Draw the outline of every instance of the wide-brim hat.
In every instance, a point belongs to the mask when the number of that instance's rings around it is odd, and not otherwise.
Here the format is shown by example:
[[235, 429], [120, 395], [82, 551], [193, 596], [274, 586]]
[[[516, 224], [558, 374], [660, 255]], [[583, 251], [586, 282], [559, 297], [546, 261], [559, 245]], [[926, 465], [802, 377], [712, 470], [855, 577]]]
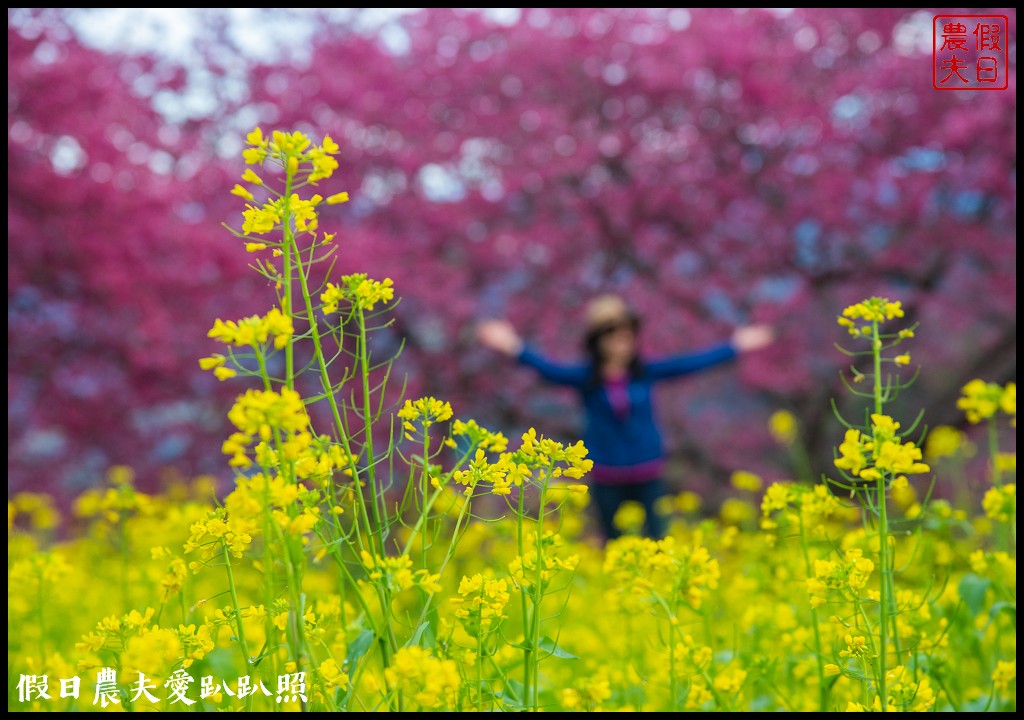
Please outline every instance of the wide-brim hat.
[[587, 305], [585, 317], [587, 335], [599, 333], [625, 325], [636, 328], [638, 324], [638, 318], [622, 297], [610, 293], [596, 297]]

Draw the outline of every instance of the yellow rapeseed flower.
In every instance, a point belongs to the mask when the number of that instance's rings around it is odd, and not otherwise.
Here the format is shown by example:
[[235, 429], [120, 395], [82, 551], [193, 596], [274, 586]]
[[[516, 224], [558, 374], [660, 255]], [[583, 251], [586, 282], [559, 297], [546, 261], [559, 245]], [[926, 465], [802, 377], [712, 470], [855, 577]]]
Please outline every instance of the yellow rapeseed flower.
[[732, 486], [738, 489], [754, 493], [758, 492], [763, 487], [763, 481], [759, 476], [751, 472], [739, 470], [732, 473], [730, 480]]
[[1008, 661], [999, 660], [992, 674], [992, 682], [997, 692], [1002, 693], [1006, 693], [1016, 678], [1016, 660]]
[[[1003, 400], [1004, 390], [999, 384], [985, 381], [975, 378], [962, 387], [962, 395], [957, 402], [957, 407], [965, 412], [967, 420], [972, 424], [976, 424], [995, 415], [1000, 408], [1000, 404]], [[1015, 412], [1015, 384], [1013, 390], [1013, 408]]]
[[771, 415], [769, 419], [769, 429], [774, 439], [780, 444], [786, 446], [792, 445], [797, 440], [798, 427], [797, 420], [794, 414], [786, 410], [778, 410]]
[[365, 273], [342, 276], [340, 284], [327, 283], [325, 291], [321, 295], [324, 314], [332, 314], [337, 312], [340, 303], [347, 302], [363, 311], [370, 311], [379, 303], [389, 303], [394, 297], [393, 282], [389, 277], [382, 281], [370, 280]]

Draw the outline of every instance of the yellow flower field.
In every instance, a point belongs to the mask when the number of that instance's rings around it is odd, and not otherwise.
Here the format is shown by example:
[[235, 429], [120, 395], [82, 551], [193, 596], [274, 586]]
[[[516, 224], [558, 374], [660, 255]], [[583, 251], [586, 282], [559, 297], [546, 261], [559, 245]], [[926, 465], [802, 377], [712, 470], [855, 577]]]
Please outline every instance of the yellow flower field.
[[[248, 134], [243, 181], [232, 193], [246, 203], [236, 240], [268, 283], [268, 311], [238, 320], [211, 319], [210, 336], [225, 347], [199, 364], [239, 388], [234, 406], [224, 409], [234, 429], [221, 448], [235, 479], [227, 487], [208, 477], [171, 480], [158, 495], [137, 490], [130, 467], [111, 467], [104, 485], [75, 498], [67, 513], [53, 497], [25, 493], [9, 499], [9, 709], [14, 711], [149, 710], [343, 711], [1007, 711], [1016, 709], [1016, 531], [1015, 456], [998, 451], [998, 426], [1015, 422], [1015, 386], [975, 381], [965, 386], [959, 406], [970, 422], [989, 425], [989, 491], [971, 508], [931, 498], [932, 488], [965, 441], [956, 431], [889, 414], [911, 356], [896, 347], [924, 330], [903, 326], [900, 302], [871, 297], [840, 312], [839, 324], [874, 370], [847, 387], [864, 400], [865, 415], [837, 437], [833, 476], [766, 485], [752, 472], [733, 475], [734, 496], [712, 517], [689, 492], [661, 503], [672, 530], [662, 541], [639, 536], [643, 509], [625, 506], [617, 519], [627, 534], [601, 548], [586, 527], [588, 452], [582, 443], [560, 443], [533, 429], [513, 441], [460, 416], [443, 398], [417, 398], [391, 409], [382, 400], [392, 358], [375, 357], [371, 337], [397, 298], [391, 281], [321, 270], [335, 259], [334, 235], [319, 229], [318, 206], [347, 201], [346, 193], [312, 193], [337, 167], [338, 144], [293, 133]], [[796, 419], [781, 412], [772, 418], [772, 433], [802, 467]], [[311, 405], [326, 409], [334, 424], [314, 428]]]

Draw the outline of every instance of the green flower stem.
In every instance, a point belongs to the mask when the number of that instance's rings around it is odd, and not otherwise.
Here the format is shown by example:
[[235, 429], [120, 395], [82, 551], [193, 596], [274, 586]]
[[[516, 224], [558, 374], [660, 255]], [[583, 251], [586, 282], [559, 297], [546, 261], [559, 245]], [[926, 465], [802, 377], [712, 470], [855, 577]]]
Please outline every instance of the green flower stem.
[[[264, 579], [263, 583], [265, 616], [264, 621], [265, 636], [268, 641], [275, 636], [276, 629], [274, 625], [271, 610], [274, 600], [275, 572], [274, 568], [275, 560], [271, 542], [273, 522], [270, 510], [270, 494], [269, 483], [264, 482], [263, 487], [263, 496], [262, 500], [263, 512], [263, 550], [262, 559]], [[270, 657], [273, 672], [276, 676], [278, 669], [278, 662], [277, 653], [271, 653]]]
[[383, 501], [376, 491], [376, 480], [375, 459], [373, 447], [373, 415], [371, 411], [371, 391], [369, 383], [369, 376], [370, 370], [365, 317], [362, 307], [357, 305], [357, 321], [359, 332], [358, 352], [363, 395], [363, 418], [365, 430], [364, 441], [367, 457], [367, 464], [366, 471], [372, 504], [373, 518], [372, 535], [376, 537], [377, 543], [382, 554], [384, 547], [384, 526], [380, 509], [377, 504]]
[[802, 440], [799, 435], [787, 447], [792, 465], [796, 472], [799, 481], [804, 483], [813, 484], [813, 475], [811, 463], [807, 450]]
[[883, 710], [885, 711], [887, 694], [886, 687], [887, 682], [886, 673], [887, 669], [888, 635], [890, 621], [889, 588], [891, 580], [890, 562], [888, 548], [887, 515], [885, 494], [885, 475], [877, 480], [880, 499], [879, 504], [879, 551], [881, 579], [879, 590], [879, 636], [880, 640], [879, 661], [879, 695]]
[[[286, 176], [282, 207], [283, 207], [282, 222], [286, 251], [284, 255], [284, 277], [286, 313], [290, 316], [293, 312], [292, 259], [290, 249], [295, 243], [294, 231], [291, 226], [290, 200], [294, 179], [294, 173], [285, 161]], [[290, 389], [294, 389], [294, 336], [289, 335], [285, 349], [285, 384]]]
[[477, 695], [477, 712], [483, 712], [483, 682], [482, 678], [483, 650], [483, 638], [478, 638], [478, 644], [476, 656], [476, 673]]
[[[308, 277], [293, 236], [287, 246], [287, 255], [291, 256], [293, 252], [300, 261], [297, 265], [299, 282], [306, 311], [306, 318], [310, 327], [310, 332], [314, 345], [314, 352], [318, 366], [323, 391], [331, 409], [338, 437], [348, 457], [354, 457], [335, 394], [332, 390], [327, 364], [313, 302], [308, 285]], [[356, 501], [360, 516], [372, 541], [374, 534], [366, 508], [365, 499], [361, 491], [358, 468], [352, 467]], [[328, 483], [330, 490], [332, 502], [336, 501], [333, 483]], [[370, 546], [374, 555], [383, 551], [383, 547]], [[357, 537], [361, 535], [361, 529], [356, 522]]]
[[[820, 712], [828, 712], [828, 689], [826, 684], [824, 668], [824, 659], [822, 649], [817, 608], [812, 606], [811, 611], [814, 634], [816, 659], [817, 663], [819, 682], [819, 706]], [[807, 542], [806, 530], [801, 512], [800, 519], [800, 537], [806, 571], [809, 579], [814, 576]]]
[[[879, 636], [880, 644], [879, 653], [878, 690], [882, 711], [886, 712], [887, 700], [887, 667], [888, 635], [890, 619], [890, 563], [888, 543], [888, 528], [886, 482], [886, 473], [882, 473], [876, 482], [878, 520], [879, 558], [881, 581], [879, 587]], [[881, 353], [882, 343], [879, 332], [878, 321], [874, 320], [872, 324], [872, 352], [874, 367], [873, 390], [875, 413], [882, 414], [883, 408], [881, 365]]]
[[[289, 258], [293, 252], [298, 259], [298, 277], [323, 389], [332, 411], [339, 438], [348, 456], [354, 457], [330, 380], [308, 280], [294, 236], [287, 236], [286, 240]], [[368, 482], [372, 490], [375, 485], [374, 459], [372, 441], [372, 422], [369, 413], [370, 394], [368, 377], [369, 371], [366, 343], [365, 318], [360, 308], [356, 316], [360, 334], [359, 357], [363, 386], [368, 460], [367, 467]], [[357, 467], [353, 469], [356, 504], [368, 538], [371, 554], [381, 557], [384, 553], [384, 543], [380, 513], [375, 499], [373, 501], [373, 519], [372, 523], [366, 507], [366, 498], [362, 490]], [[373, 627], [381, 648], [383, 668], [389, 667], [392, 653], [397, 649], [397, 641], [390, 619], [389, 603], [385, 589], [378, 584], [376, 590], [381, 611], [381, 626]], [[362, 534], [358, 521], [355, 525], [358, 541]], [[344, 568], [344, 561], [338, 556], [338, 565]], [[334, 490], [331, 484], [332, 502], [334, 499]], [[376, 497], [371, 489], [371, 499]], [[372, 613], [367, 613], [367, 618], [372, 618]]]
[[35, 610], [39, 629], [39, 641], [38, 650], [40, 659], [44, 661], [46, 657], [45, 646], [46, 627], [45, 622], [46, 595], [44, 592], [42, 575], [40, 575], [37, 584], [37, 597]]
[[[343, 580], [347, 580], [354, 588], [357, 588], [357, 584], [348, 567], [341, 555], [338, 542], [330, 541], [325, 538], [317, 531], [318, 535], [329, 549], [329, 553], [344, 576]], [[372, 613], [368, 604], [362, 594], [357, 591], [354, 594], [358, 603], [361, 607], [369, 620], [372, 622]], [[344, 603], [342, 606], [342, 612], [344, 612]]]
[[[423, 446], [422, 450], [423, 466], [423, 470], [421, 478], [421, 497], [420, 501], [422, 509], [419, 521], [425, 525], [427, 521], [427, 509], [426, 505], [429, 485], [429, 464], [428, 460], [429, 446], [429, 433], [426, 427], [424, 429]], [[427, 535], [424, 533], [421, 544], [421, 568], [427, 570]]]
[[677, 711], [678, 696], [677, 677], [675, 648], [676, 644], [676, 626], [678, 621], [675, 615], [670, 613], [669, 616], [669, 635], [668, 639], [669, 661], [670, 683], [670, 696], [669, 711], [673, 712]]
[[126, 530], [124, 512], [118, 514], [118, 531], [120, 558], [120, 577], [122, 600], [124, 607], [131, 608], [132, 605], [128, 580], [128, 568], [130, 564], [130, 550]]
[[[292, 255], [295, 255], [298, 277], [325, 396], [332, 410], [339, 437], [349, 457], [353, 457], [338, 405], [332, 389], [308, 283], [308, 279], [289, 219], [287, 200], [283, 220], [286, 247], [285, 258], [285, 278], [287, 311], [292, 314]], [[382, 555], [384, 551], [382, 525], [376, 501], [373, 505], [374, 519], [372, 525], [366, 511], [365, 498], [361, 490], [358, 472], [353, 468], [353, 479], [356, 490], [357, 505], [366, 527], [374, 555]], [[286, 573], [296, 620], [295, 628], [297, 651], [306, 645], [297, 571], [286, 549]], [[384, 668], [390, 666], [390, 654], [397, 644], [389, 619], [388, 604], [383, 588], [377, 587], [383, 621], [386, 628], [376, 628], [375, 632], [381, 639]], [[357, 318], [360, 332], [360, 356], [364, 395], [364, 407], [368, 412], [369, 405], [368, 365], [365, 344], [366, 340], [365, 319], [360, 308]], [[366, 426], [369, 484], [374, 487], [374, 477], [371, 420], [367, 411]], [[286, 349], [286, 382], [289, 388], [294, 388], [293, 339], [290, 335]], [[289, 170], [287, 174], [285, 198], [290, 198], [294, 174]], [[332, 502], [336, 499], [332, 483], [329, 490]], [[356, 523], [357, 535], [360, 526]], [[299, 652], [295, 659], [299, 662]]]
[[[271, 638], [275, 629], [270, 611], [274, 598], [273, 588], [274, 584], [274, 558], [271, 545], [272, 527], [273, 520], [270, 511], [270, 503], [269, 484], [265, 482], [263, 486], [263, 496], [262, 500], [263, 512], [263, 571], [265, 580], [263, 584], [264, 594], [264, 608], [266, 609], [265, 624], [266, 637]], [[266, 365], [265, 355], [257, 347], [255, 355], [259, 364], [259, 370], [264, 382], [264, 387], [267, 392], [273, 388]], [[276, 667], [277, 662], [275, 654], [272, 661]], [[266, 468], [263, 468], [265, 474]]]
[[[270, 610], [274, 601], [274, 576], [275, 554], [272, 540], [276, 542], [282, 551], [280, 557], [285, 570], [285, 581], [291, 591], [291, 578], [288, 554], [289, 550], [282, 532], [272, 514], [272, 508], [268, 470], [273, 468], [262, 467], [262, 471], [267, 480], [263, 484], [264, 540], [264, 570], [267, 580], [264, 584], [265, 590], [266, 626], [267, 638], [272, 638], [275, 628]], [[286, 481], [294, 482], [294, 469], [290, 463], [278, 468]], [[273, 428], [274, 447], [279, 450], [284, 446], [280, 428]], [[261, 362], [261, 370], [269, 389], [270, 381], [261, 353], [256, 353]], [[293, 645], [292, 650], [296, 663], [300, 665], [301, 655], [300, 649]], [[279, 669], [277, 656], [273, 654], [274, 672], [275, 676]], [[294, 594], [291, 601], [294, 607]]]
[[670, 699], [669, 712], [675, 712], [679, 711], [679, 696], [676, 665], [675, 650], [675, 628], [671, 626], [669, 640], [670, 645], [669, 649], [670, 671]]
[[241, 615], [241, 607], [239, 602], [230, 559], [230, 553], [222, 537], [221, 542], [229, 589], [230, 594], [234, 611], [235, 627], [239, 643], [239, 647], [243, 655], [246, 672], [248, 672], [249, 668], [252, 663], [252, 659], [249, 653], [246, 641], [243, 623]]
[[987, 434], [988, 438], [989, 461], [991, 465], [993, 486], [998, 487], [1002, 485], [1002, 472], [998, 460], [999, 449], [997, 424], [995, 415], [988, 418], [988, 430]]
[[962, 708], [948, 688], [942, 678], [939, 674], [934, 674], [930, 676], [934, 678], [938, 684], [941, 691], [945, 693], [948, 700], [954, 712], [963, 712]]
[[[305, 635], [305, 625], [301, 586], [301, 578], [295, 562], [292, 557], [293, 548], [280, 526], [275, 526], [279, 541], [284, 551], [282, 555], [284, 563], [290, 603], [290, 613], [294, 621], [290, 640], [292, 654], [297, 668], [296, 672], [303, 672], [303, 654], [312, 662], [312, 654]], [[303, 710], [307, 709], [303, 702]], [[301, 557], [301, 547], [298, 551]]]
[[[267, 490], [265, 505], [265, 513], [276, 536], [277, 541], [283, 551], [281, 555], [285, 571], [285, 578], [290, 598], [291, 612], [296, 619], [291, 636], [292, 653], [297, 666], [301, 669], [303, 652], [311, 656], [305, 636], [305, 631], [303, 618], [301, 576], [293, 556], [296, 551], [293, 538], [288, 537], [270, 515], [269, 483], [265, 483]], [[296, 484], [294, 463], [286, 462], [278, 467], [286, 482]], [[274, 441], [280, 457], [282, 457], [283, 442], [279, 428], [274, 428]], [[302, 557], [301, 544], [297, 549], [298, 556]]]
[[[998, 428], [996, 415], [992, 414], [987, 420], [987, 434], [989, 461], [991, 469], [992, 486], [997, 488], [1002, 486], [1002, 470], [999, 463], [999, 447]], [[997, 547], [1010, 552], [1016, 546], [1016, 520], [1015, 515], [1010, 518], [1010, 524], [997, 524], [994, 533]]]
[[476, 446], [472, 446], [469, 450], [466, 451], [453, 467], [439, 483], [440, 487], [435, 490], [426, 502], [424, 510], [420, 515], [412, 529], [402, 552], [403, 555], [410, 553], [414, 540], [424, 527], [425, 523], [430, 511], [437, 500], [443, 492], [443, 489], [451, 479], [455, 469], [461, 467], [473, 452]]
[[[870, 652], [874, 656], [879, 656], [875, 644], [874, 631], [873, 626], [863, 605], [856, 596], [853, 601], [855, 612], [861, 619], [864, 624], [865, 632], [865, 636], [869, 645]], [[865, 683], [865, 692], [868, 697], [868, 705], [870, 705], [870, 697], [868, 691], [868, 683]], [[870, 667], [866, 666], [865, 677], [871, 677]]]
[[[522, 612], [524, 637], [523, 646], [524, 655], [523, 676], [524, 697], [522, 698], [524, 706], [529, 696], [530, 680], [530, 667], [533, 650], [528, 641], [529, 613], [527, 592], [525, 588], [519, 587]], [[521, 563], [525, 553], [524, 537], [525, 497], [526, 484], [525, 480], [519, 489], [517, 521], [517, 542], [519, 558]]]
[[[713, 680], [708, 672], [706, 667], [698, 665], [693, 657], [692, 649], [686, 647], [686, 651], [690, 658], [690, 660], [698, 670], [718, 706], [724, 711], [732, 711], [731, 705], [714, 685]], [[667, 602], [659, 595], [655, 592], [652, 596], [665, 612], [667, 617], [671, 618], [675, 615]]]
[[539, 483], [539, 505], [536, 535], [537, 546], [536, 571], [533, 611], [530, 625], [531, 629], [529, 644], [533, 650], [532, 661], [532, 676], [533, 712], [539, 712], [539, 697], [538, 693], [539, 675], [539, 648], [541, 617], [541, 604], [543, 597], [543, 522], [545, 511], [545, 493], [549, 476], [545, 474], [543, 482]]
[[[330, 543], [331, 554], [344, 577], [355, 590], [354, 594], [379, 642], [382, 651], [383, 665], [386, 669], [390, 664], [391, 646], [397, 647], [397, 642], [386, 621], [382, 619], [382, 626], [375, 622], [371, 608], [359, 590], [355, 579], [341, 555], [336, 543]], [[356, 680], [367, 664], [365, 660], [359, 662], [350, 686], [354, 688]], [[378, 599], [382, 607], [387, 607], [387, 600], [381, 587], [377, 585]], [[350, 690], [346, 702], [351, 702], [354, 692]], [[390, 688], [387, 688], [387, 695], [390, 696]], [[387, 681], [385, 677], [385, 684], [387, 687]]]
[[[451, 542], [439, 569], [439, 574], [443, 576], [445, 570], [448, 564], [453, 557], [462, 524], [468, 513], [471, 498], [467, 496], [456, 522], [452, 535]], [[419, 627], [425, 620], [432, 606], [433, 598], [433, 594], [426, 594], [424, 605], [416, 622], [414, 627]], [[431, 497], [431, 505], [440, 493], [440, 489]], [[407, 553], [411, 544], [411, 539], [407, 544], [405, 553]]]

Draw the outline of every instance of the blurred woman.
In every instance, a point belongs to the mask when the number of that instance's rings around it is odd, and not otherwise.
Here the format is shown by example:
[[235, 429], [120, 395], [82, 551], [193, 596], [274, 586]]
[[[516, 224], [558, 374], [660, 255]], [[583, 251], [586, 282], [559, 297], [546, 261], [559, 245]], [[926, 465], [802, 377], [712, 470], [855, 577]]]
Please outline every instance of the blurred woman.
[[594, 299], [586, 309], [584, 343], [586, 361], [570, 365], [555, 363], [524, 342], [509, 322], [491, 319], [478, 325], [478, 337], [483, 344], [516, 359], [550, 382], [575, 388], [579, 393], [585, 416], [584, 442], [595, 465], [589, 477], [591, 495], [597, 512], [600, 528], [606, 540], [620, 536], [613, 520], [620, 506], [627, 501], [639, 502], [645, 510], [645, 535], [661, 539], [666, 531], [664, 518], [656, 511], [656, 501], [665, 494], [664, 472], [665, 458], [662, 436], [655, 417], [652, 392], [655, 383], [701, 371], [736, 358], [741, 353], [756, 350], [772, 342], [775, 332], [764, 324], [736, 328], [729, 341], [695, 352], [654, 359], [640, 358], [637, 337], [641, 322], [621, 297], [608, 294]]

